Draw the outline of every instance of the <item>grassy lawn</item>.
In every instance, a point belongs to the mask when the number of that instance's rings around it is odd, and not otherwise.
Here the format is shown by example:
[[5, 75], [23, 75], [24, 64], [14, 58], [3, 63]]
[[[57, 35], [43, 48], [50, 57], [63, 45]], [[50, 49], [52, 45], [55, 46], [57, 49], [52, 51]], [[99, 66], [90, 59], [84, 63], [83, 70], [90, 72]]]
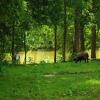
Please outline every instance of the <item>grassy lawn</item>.
[[72, 62], [53, 64], [42, 64], [24, 65], [2, 65], [2, 71], [0, 74], [0, 100], [100, 100], [100, 61], [93, 61], [88, 63], [81, 62], [83, 63], [72, 63]]

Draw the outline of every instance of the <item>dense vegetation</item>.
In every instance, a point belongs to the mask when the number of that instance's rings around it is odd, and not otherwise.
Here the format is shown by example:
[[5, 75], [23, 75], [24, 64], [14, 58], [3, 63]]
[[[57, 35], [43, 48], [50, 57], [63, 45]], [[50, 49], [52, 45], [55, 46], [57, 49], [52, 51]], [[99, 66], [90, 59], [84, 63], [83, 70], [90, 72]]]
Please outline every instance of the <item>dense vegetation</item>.
[[99, 100], [100, 98], [100, 66], [99, 68], [100, 62], [98, 61], [92, 62], [87, 63], [89, 64], [82, 62], [84, 63], [78, 63], [78, 64], [70, 62], [65, 63], [53, 64], [43, 64], [25, 65], [2, 65], [2, 69], [3, 73], [1, 74], [0, 75], [0, 100]]
[[6, 53], [11, 53], [12, 57], [12, 62], [14, 62], [13, 56], [14, 56], [15, 51], [17, 52], [21, 51], [25, 51], [25, 63], [26, 61], [26, 54], [28, 50], [34, 50], [41, 49], [50, 50], [54, 50], [55, 55], [54, 56], [54, 62], [56, 62], [56, 50], [60, 51], [62, 55], [62, 61], [66, 61], [66, 53], [64, 52], [69, 52], [73, 55], [77, 52], [84, 51], [90, 49], [91, 49], [91, 56], [92, 58], [96, 58], [96, 49], [100, 48], [100, 4], [99, 0], [0, 0], [0, 58], [3, 62], [5, 54]]

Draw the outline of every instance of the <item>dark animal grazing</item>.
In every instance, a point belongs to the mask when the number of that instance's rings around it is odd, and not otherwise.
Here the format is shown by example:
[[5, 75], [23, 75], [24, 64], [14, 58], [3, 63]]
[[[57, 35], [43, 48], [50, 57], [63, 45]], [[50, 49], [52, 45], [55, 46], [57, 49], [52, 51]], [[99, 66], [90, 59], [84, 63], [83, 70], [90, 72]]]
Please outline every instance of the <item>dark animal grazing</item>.
[[75, 56], [73, 60], [77, 63], [77, 62], [81, 62], [82, 60], [86, 62], [88, 62], [88, 57], [89, 57], [88, 53], [84, 52], [80, 52], [82, 53], [79, 53]]

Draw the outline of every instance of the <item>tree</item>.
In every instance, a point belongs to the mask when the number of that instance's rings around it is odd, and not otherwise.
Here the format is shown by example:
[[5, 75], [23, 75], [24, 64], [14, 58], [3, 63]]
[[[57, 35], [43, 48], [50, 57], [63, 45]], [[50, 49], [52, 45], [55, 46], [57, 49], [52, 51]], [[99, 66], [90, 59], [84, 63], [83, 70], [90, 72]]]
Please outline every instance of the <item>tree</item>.
[[30, 4], [31, 9], [32, 7], [32, 15], [35, 20], [40, 24], [50, 25], [49, 26], [51, 25], [52, 27], [53, 25], [54, 33], [54, 38], [55, 36], [54, 40], [55, 38], [54, 42], [55, 40], [54, 47], [54, 61], [56, 64], [56, 54], [57, 44], [56, 46], [57, 42], [57, 36], [56, 38], [57, 34], [57, 27], [59, 23], [59, 21], [61, 17], [62, 13], [61, 15], [62, 11], [61, 13], [62, 8], [61, 10], [61, 3], [62, 5], [61, 0], [56, 1], [54, 0], [49, 0], [51, 1], [47, 0], [40, 0], [36, 1], [30, 0], [29, 2]]
[[94, 25], [96, 24], [92, 25], [92, 31], [91, 44], [91, 57], [92, 59], [96, 59], [96, 25]]
[[65, 62], [66, 56], [65, 57], [66, 53], [66, 39], [67, 27], [67, 19], [66, 21], [67, 17], [67, 13], [66, 15], [67, 9], [67, 1], [65, 0], [63, 1], [64, 7], [64, 27], [63, 40], [63, 44], [62, 57], [62, 61]]
[[[7, 35], [10, 35], [8, 34], [10, 31], [9, 27], [10, 28], [8, 24], [8, 11], [6, 9], [8, 8], [9, 2], [2, 0], [0, 2], [0, 59], [3, 60], [4, 58], [4, 54], [6, 50], [5, 45], [8, 47], [6, 44], [6, 39]], [[8, 6], [7, 4], [8, 2]], [[8, 41], [7, 43], [9, 43]]]
[[74, 7], [75, 11], [74, 10], [75, 14], [74, 13], [75, 17], [74, 15], [74, 21], [75, 31], [73, 45], [73, 54], [78, 52], [85, 51], [85, 32], [84, 34], [85, 30], [85, 27], [89, 22], [90, 21], [89, 16], [89, 11], [88, 10], [90, 6], [89, 1], [84, 0], [80, 0], [76, 2], [73, 7]]
[[[0, 30], [4, 30], [2, 32], [2, 40], [3, 42], [4, 40], [8, 39], [7, 45], [8, 43], [10, 44], [6, 46], [5, 47], [4, 42], [1, 43], [3, 43], [2, 47], [3, 45], [3, 48], [11, 50], [12, 56], [12, 63], [16, 62], [15, 61], [14, 56], [15, 52], [17, 52], [21, 50], [22, 50], [23, 46], [23, 42], [24, 36], [21, 35], [25, 32], [26, 32], [27, 28], [25, 27], [30, 26], [27, 22], [30, 22], [29, 17], [27, 19], [25, 19], [27, 14], [29, 16], [29, 14], [27, 13], [25, 14], [26, 11], [25, 10], [27, 9], [25, 0], [14, 0], [16, 1], [12, 0], [8, 0], [10, 1], [5, 0], [5, 1], [3, 0], [1, 1], [0, 2], [1, 7], [0, 11], [1, 9], [0, 22], [0, 26], [3, 22], [3, 27], [2, 27], [3, 29], [0, 28]], [[28, 11], [30, 12], [29, 9]]]
[[75, 25], [75, 29], [74, 40], [73, 50], [73, 53], [78, 53], [76, 52], [84, 51], [84, 25], [82, 21], [83, 21], [82, 18], [83, 14], [82, 16], [82, 0], [81, 0], [77, 1], [77, 2], [75, 6], [75, 21], [74, 19], [75, 23], [74, 21]]
[[96, 59], [96, 21], [95, 17], [96, 9], [96, 3], [98, 3], [94, 0], [92, 0], [92, 7], [93, 19], [92, 17], [93, 21], [92, 19], [93, 22], [91, 32], [92, 32], [91, 45], [91, 58]]

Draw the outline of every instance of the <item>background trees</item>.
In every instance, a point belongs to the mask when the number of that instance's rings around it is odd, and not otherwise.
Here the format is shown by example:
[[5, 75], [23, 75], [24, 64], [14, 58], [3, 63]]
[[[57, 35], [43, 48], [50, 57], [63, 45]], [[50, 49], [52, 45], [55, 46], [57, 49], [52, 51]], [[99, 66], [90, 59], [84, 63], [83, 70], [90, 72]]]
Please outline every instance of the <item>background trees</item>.
[[28, 50], [34, 50], [41, 49], [50, 50], [54, 50], [54, 62], [56, 62], [57, 55], [57, 51], [61, 51], [60, 52], [62, 56], [62, 61], [66, 61], [66, 52], [68, 53], [69, 52], [73, 55], [78, 52], [87, 50], [91, 49], [91, 58], [96, 58], [96, 49], [98, 49], [100, 45], [100, 38], [100, 20], [100, 3], [96, 0], [88, 0], [90, 1], [82, 0], [76, 0], [78, 1], [72, 0], [56, 0], [58, 1], [52, 0], [14, 0], [1, 0], [0, 3], [0, 54], [0, 59], [4, 60], [5, 53], [9, 53], [10, 52], [12, 56], [12, 62], [14, 62], [14, 53], [17, 52], [21, 51], [25, 51], [25, 64], [27, 56], [26, 55]]

